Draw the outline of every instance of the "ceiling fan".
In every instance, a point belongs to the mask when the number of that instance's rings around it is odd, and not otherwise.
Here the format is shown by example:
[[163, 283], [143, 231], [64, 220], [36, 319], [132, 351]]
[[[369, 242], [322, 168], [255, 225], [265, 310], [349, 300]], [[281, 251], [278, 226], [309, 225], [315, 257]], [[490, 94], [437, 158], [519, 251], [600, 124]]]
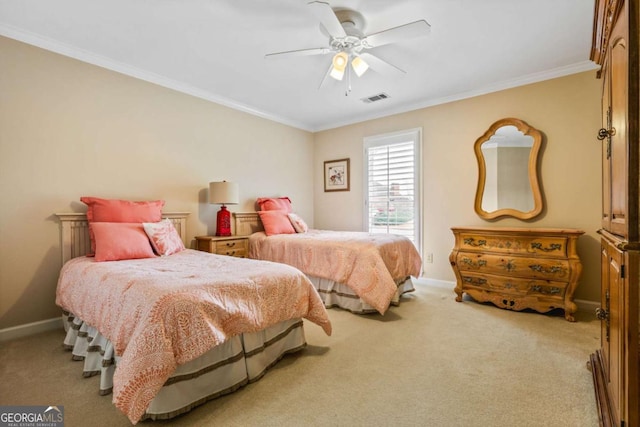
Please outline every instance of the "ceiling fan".
[[329, 46], [270, 53], [265, 56], [266, 58], [313, 55], [333, 54], [333, 59], [319, 86], [321, 89], [328, 76], [341, 81], [347, 74], [347, 88], [345, 96], [351, 91], [351, 68], [359, 78], [370, 68], [381, 74], [390, 76], [404, 74], [403, 70], [366, 51], [366, 50], [393, 43], [424, 36], [430, 34], [430, 25], [424, 20], [419, 20], [368, 35], [363, 35], [364, 19], [360, 13], [347, 9], [332, 9], [329, 3], [321, 1], [310, 1], [308, 5], [321, 24], [321, 29], [329, 38]]

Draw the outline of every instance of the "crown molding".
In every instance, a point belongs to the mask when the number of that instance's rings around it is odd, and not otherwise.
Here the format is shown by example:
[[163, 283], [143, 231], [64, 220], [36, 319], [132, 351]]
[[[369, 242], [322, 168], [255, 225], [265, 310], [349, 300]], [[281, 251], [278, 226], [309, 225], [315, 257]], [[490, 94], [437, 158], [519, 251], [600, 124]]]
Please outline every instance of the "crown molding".
[[97, 66], [205, 100], [262, 118], [312, 133], [327, 130], [394, 115], [483, 95], [582, 72], [596, 70], [600, 68], [596, 63], [588, 60], [562, 67], [530, 74], [484, 86], [480, 88], [440, 98], [430, 99], [369, 115], [358, 115], [349, 119], [322, 123], [314, 125], [303, 123], [256, 109], [228, 98], [217, 95], [193, 86], [144, 70], [123, 63], [43, 36], [4, 24], [0, 24], [0, 35]]
[[516, 78], [494, 83], [480, 88], [440, 98], [430, 99], [416, 103], [384, 111], [376, 115], [371, 115], [366, 117], [360, 116], [344, 121], [327, 123], [313, 127], [311, 132], [317, 132], [390, 116], [457, 101], [513, 88], [578, 73], [597, 70], [601, 67], [590, 60], [577, 63], [553, 69], [521, 76]]
[[310, 127], [302, 123], [259, 110], [225, 97], [220, 96], [190, 85], [114, 60], [43, 36], [4, 24], [0, 24], [0, 35], [62, 55], [125, 75], [215, 103], [262, 118], [306, 131], [311, 131]]

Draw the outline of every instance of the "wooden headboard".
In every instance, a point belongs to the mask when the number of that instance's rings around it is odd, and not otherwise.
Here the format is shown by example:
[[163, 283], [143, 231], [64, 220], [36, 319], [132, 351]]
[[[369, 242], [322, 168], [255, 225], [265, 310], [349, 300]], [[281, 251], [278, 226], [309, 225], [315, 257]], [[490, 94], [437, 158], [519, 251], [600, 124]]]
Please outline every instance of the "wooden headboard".
[[[86, 255], [90, 252], [90, 243], [88, 223], [85, 213], [58, 213], [56, 214], [61, 224], [61, 244], [62, 264], [73, 258]], [[186, 246], [188, 246], [186, 240], [186, 218], [191, 214], [187, 212], [173, 212], [169, 213], [163, 213], [161, 217], [171, 220]]]
[[239, 236], [247, 236], [259, 231], [264, 231], [263, 225], [257, 212], [248, 212], [244, 213], [233, 213], [234, 218], [235, 234]]

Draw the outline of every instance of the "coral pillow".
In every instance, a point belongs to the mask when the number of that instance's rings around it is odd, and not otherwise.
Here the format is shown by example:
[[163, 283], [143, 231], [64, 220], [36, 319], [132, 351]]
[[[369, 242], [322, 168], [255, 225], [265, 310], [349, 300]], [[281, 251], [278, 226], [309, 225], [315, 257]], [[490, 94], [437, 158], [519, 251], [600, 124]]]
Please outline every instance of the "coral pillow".
[[184, 244], [173, 224], [168, 218], [162, 221], [154, 223], [143, 223], [143, 228], [150, 240], [154, 250], [158, 255], [165, 256], [180, 252], [185, 249]]
[[288, 213], [288, 216], [294, 228], [297, 233], [304, 233], [308, 231], [308, 226], [304, 220], [298, 215], [294, 213]]
[[265, 229], [266, 236], [281, 234], [295, 234], [295, 230], [290, 221], [286, 211], [282, 210], [270, 210], [266, 211], [259, 211], [258, 213]]
[[89, 232], [91, 243], [91, 254], [95, 253], [95, 240], [93, 228], [93, 223], [100, 222], [113, 222], [132, 223], [157, 222], [162, 219], [162, 209], [164, 205], [164, 200], [148, 201], [131, 201], [112, 199], [105, 199], [93, 197], [81, 197], [80, 200], [88, 206], [87, 214], [87, 219], [89, 223]]
[[280, 210], [286, 211], [286, 213], [292, 212], [291, 201], [288, 197], [281, 197], [277, 198], [258, 198], [257, 201], [261, 211]]
[[110, 261], [145, 258], [150, 258], [155, 256], [147, 235], [144, 230], [143, 225], [139, 223], [129, 223], [95, 222], [93, 227], [96, 245], [95, 256], [95, 261]]

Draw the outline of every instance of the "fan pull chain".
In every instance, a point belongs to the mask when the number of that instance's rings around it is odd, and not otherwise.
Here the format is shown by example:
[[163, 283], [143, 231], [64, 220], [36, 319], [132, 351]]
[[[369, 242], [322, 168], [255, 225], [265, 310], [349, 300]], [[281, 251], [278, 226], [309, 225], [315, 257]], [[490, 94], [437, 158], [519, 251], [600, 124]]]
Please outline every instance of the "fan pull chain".
[[347, 73], [347, 77], [346, 81], [347, 87], [345, 92], [345, 96], [348, 96], [352, 89], [351, 84], [351, 70], [349, 66], [350, 61], [348, 61], [347, 64], [346, 69]]

